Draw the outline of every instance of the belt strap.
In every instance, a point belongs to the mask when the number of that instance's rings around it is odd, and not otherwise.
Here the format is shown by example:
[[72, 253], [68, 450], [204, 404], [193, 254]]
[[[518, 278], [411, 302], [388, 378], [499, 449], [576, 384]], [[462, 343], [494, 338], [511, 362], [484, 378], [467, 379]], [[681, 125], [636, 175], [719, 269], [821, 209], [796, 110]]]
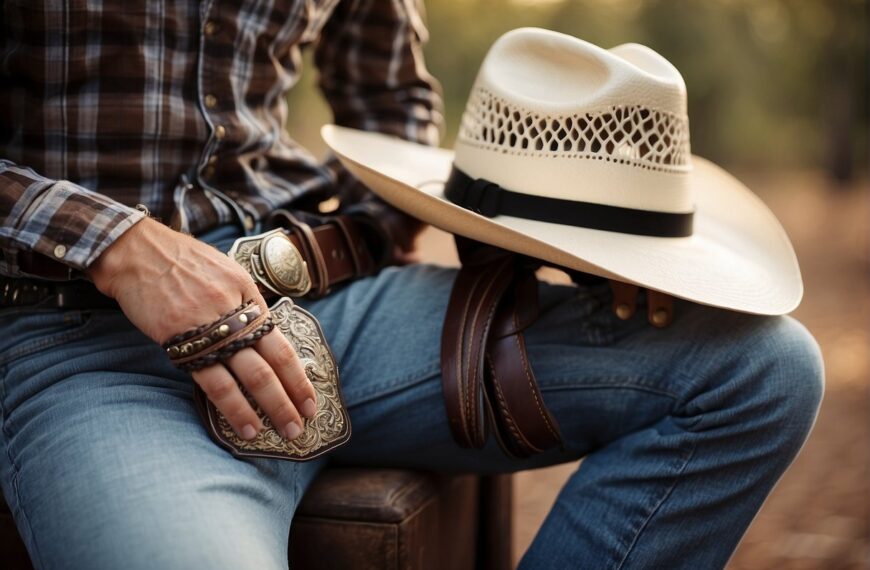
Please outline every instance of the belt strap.
[[358, 223], [348, 216], [341, 215], [332, 217], [324, 224], [313, 227], [300, 221], [287, 209], [278, 209], [270, 215], [269, 222], [277, 227], [281, 227], [307, 263], [312, 285], [310, 296], [315, 298], [324, 296], [333, 287], [352, 280], [374, 274], [377, 268]]
[[43, 308], [60, 308], [72, 310], [120, 309], [115, 300], [99, 292], [91, 281], [77, 280], [65, 282], [57, 282], [0, 276], [0, 308], [32, 306], [38, 304]]
[[485, 446], [491, 428], [501, 446], [511, 456], [524, 457], [560, 445], [562, 441], [556, 422], [544, 404], [526, 353], [523, 330], [537, 318], [537, 283], [534, 273], [535, 266], [509, 252], [455, 235], [462, 265], [452, 290], [443, 327], [441, 352], [442, 386], [449, 424], [455, 440], [464, 447], [479, 448]]
[[[307, 264], [312, 281], [311, 297], [325, 295], [333, 287], [374, 273], [377, 268], [357, 222], [346, 216], [331, 217], [323, 224], [313, 228], [299, 221], [287, 210], [277, 210], [274, 215], [274, 222], [282, 227]], [[115, 301], [99, 292], [91, 282], [83, 280], [65, 281], [50, 281], [38, 279], [0, 277], [0, 307], [27, 306], [39, 303], [46, 307], [73, 309], [119, 309]], [[60, 276], [63, 272], [55, 266], [67, 267], [44, 256], [26, 255], [31, 267], [36, 267], [41, 270], [40, 275]], [[264, 295], [271, 296], [271, 291], [261, 289]]]

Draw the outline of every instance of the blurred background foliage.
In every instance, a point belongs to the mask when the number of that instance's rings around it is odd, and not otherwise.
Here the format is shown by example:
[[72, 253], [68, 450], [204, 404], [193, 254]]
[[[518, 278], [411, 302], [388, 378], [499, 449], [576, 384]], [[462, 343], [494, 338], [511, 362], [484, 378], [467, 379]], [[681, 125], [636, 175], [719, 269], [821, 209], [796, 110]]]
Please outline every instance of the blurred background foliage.
[[[428, 69], [443, 83], [447, 123], [443, 144], [452, 144], [466, 99], [482, 59], [492, 42], [507, 30], [524, 26], [537, 26], [570, 34], [606, 48], [628, 42], [642, 43], [661, 53], [683, 73], [688, 89], [692, 151], [725, 165], [745, 169], [821, 168], [838, 180], [848, 181], [866, 171], [868, 118], [867, 2], [863, 0], [426, 0], [430, 37], [426, 50]], [[315, 91], [303, 87], [292, 91], [290, 133], [320, 150], [315, 130], [330, 117]], [[310, 68], [302, 84], [314, 84]]]

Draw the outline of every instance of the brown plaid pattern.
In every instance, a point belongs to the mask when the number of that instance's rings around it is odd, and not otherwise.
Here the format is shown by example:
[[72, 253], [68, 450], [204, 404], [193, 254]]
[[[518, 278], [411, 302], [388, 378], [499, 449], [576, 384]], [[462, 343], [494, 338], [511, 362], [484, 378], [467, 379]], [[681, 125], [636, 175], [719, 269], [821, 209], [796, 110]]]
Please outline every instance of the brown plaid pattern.
[[300, 76], [301, 53], [307, 46], [314, 48], [321, 86], [338, 124], [388, 133], [427, 144], [436, 144], [442, 115], [438, 85], [426, 71], [421, 55], [425, 34], [419, 0], [242, 0], [235, 2], [169, 0], [150, 2], [104, 0], [100, 3], [54, 0], [5, 0], [0, 9], [0, 274], [21, 275], [17, 253], [28, 250], [57, 259], [78, 270], [89, 266], [109, 244], [144, 215], [132, 206], [142, 204], [163, 221], [187, 220], [186, 230], [195, 234], [221, 223], [246, 218], [249, 225], [277, 207], [312, 208], [323, 199], [340, 197], [343, 211], [384, 220], [397, 215], [343, 172], [334, 159], [322, 164], [290, 138], [283, 127], [289, 110], [284, 96]]

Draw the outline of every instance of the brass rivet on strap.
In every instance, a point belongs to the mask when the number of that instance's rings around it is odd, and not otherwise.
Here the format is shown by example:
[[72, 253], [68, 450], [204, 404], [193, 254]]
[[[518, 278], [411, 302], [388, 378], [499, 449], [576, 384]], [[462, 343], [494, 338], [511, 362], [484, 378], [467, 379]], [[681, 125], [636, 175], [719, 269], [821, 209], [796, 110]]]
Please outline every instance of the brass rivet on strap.
[[621, 303], [616, 306], [615, 312], [618, 318], [622, 320], [628, 320], [632, 315], [632, 311], [628, 304], [624, 303]]
[[243, 313], [239, 315], [238, 319], [240, 323], [246, 324], [248, 321], [248, 316], [245, 314]]
[[222, 324], [218, 329], [218, 333], [221, 337], [225, 337], [229, 334], [230, 330], [230, 328], [228, 324]]
[[668, 324], [669, 317], [668, 312], [664, 309], [658, 309], [653, 312], [652, 318], [652, 322], [655, 326], [662, 327]]
[[172, 346], [167, 349], [167, 353], [169, 357], [173, 359], [178, 357], [180, 355], [180, 351], [178, 347], [176, 346]]

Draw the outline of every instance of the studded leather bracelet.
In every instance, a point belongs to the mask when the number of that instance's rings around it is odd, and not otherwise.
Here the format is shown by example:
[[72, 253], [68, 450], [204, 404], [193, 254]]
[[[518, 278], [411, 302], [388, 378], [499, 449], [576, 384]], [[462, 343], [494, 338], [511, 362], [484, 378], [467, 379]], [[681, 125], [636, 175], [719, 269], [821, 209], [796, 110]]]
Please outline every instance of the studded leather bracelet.
[[261, 307], [252, 301], [248, 301], [212, 323], [191, 330], [172, 338], [163, 346], [174, 365], [186, 371], [197, 370], [224, 360], [239, 351], [254, 344], [263, 336], [272, 330], [274, 325], [268, 312], [264, 312]]

